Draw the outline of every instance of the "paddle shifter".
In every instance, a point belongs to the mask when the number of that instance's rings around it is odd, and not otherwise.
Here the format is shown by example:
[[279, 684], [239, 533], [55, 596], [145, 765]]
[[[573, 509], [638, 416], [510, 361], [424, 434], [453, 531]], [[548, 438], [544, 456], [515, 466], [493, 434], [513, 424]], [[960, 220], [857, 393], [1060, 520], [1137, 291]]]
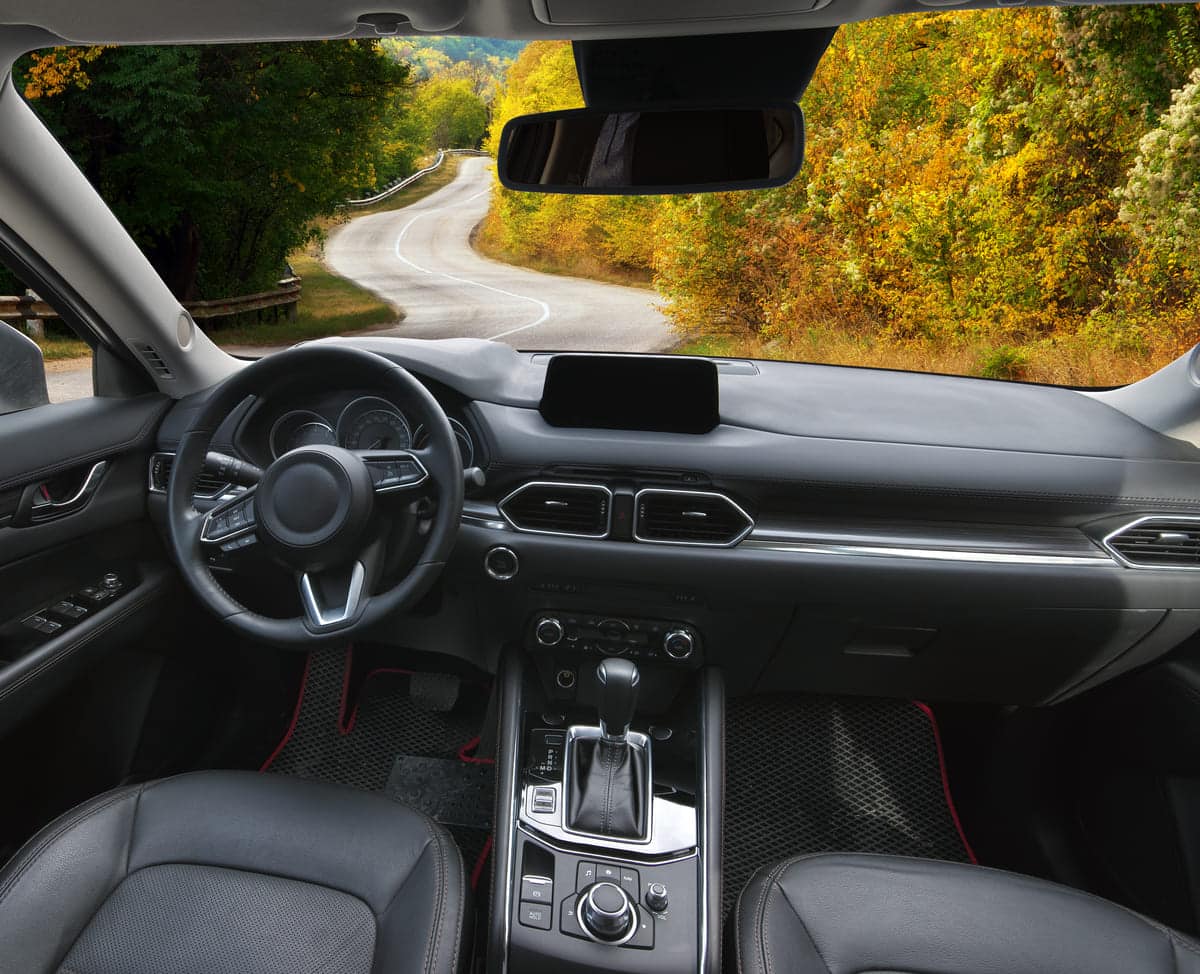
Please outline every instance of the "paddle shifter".
[[637, 841], [646, 839], [649, 798], [649, 771], [648, 742], [644, 736], [629, 730], [635, 712], [640, 674], [636, 665], [628, 659], [612, 658], [601, 662], [597, 668], [599, 729], [575, 728], [568, 760], [569, 779], [567, 783], [567, 828], [572, 831]]

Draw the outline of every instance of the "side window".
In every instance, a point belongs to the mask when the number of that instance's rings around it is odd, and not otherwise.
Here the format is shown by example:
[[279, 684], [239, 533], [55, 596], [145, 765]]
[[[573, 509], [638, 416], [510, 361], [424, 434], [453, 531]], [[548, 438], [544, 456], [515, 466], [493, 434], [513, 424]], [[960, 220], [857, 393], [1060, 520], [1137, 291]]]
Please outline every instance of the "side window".
[[0, 264], [0, 415], [46, 404], [93, 396], [92, 349], [71, 330], [45, 301], [7, 268]]

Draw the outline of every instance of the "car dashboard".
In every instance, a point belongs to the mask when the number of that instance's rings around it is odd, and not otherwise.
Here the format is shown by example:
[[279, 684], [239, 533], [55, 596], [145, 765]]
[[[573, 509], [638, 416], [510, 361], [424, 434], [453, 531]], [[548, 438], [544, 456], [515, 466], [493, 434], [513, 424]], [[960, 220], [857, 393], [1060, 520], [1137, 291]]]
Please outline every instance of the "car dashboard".
[[[1145, 427], [1094, 396], [1066, 389], [836, 367], [719, 359], [720, 423], [703, 434], [552, 426], [538, 409], [550, 353], [520, 353], [494, 342], [339, 339], [385, 356], [411, 371], [434, 393], [449, 415], [470, 477], [457, 545], [437, 591], [414, 612], [372, 634], [382, 642], [453, 655], [494, 670], [504, 645], [524, 644], [550, 687], [568, 698], [588, 661], [619, 653], [668, 671], [723, 666], [731, 693], [775, 689], [1031, 704], [1059, 701], [1167, 652], [1200, 627], [1200, 565], [1188, 539], [1200, 536], [1200, 449]], [[330, 442], [353, 448], [406, 448], [422, 438], [399, 404], [379, 400], [371, 389], [324, 390], [316, 377], [301, 377], [288, 401], [243, 404], [217, 433], [216, 446], [260, 465], [303, 442]], [[158, 449], [169, 457], [197, 402], [183, 399], [161, 426]], [[254, 577], [235, 551], [214, 572]], [[161, 520], [164, 503], [151, 487], [151, 511]]]

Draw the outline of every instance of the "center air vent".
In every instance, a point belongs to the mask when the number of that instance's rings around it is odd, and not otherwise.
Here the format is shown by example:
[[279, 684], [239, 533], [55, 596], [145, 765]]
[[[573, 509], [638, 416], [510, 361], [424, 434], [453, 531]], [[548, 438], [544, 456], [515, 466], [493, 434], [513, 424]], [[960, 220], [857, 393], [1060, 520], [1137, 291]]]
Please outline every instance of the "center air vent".
[[[170, 453], [156, 453], [151, 456], [149, 467], [149, 489], [157, 493], [166, 493], [175, 455]], [[194, 491], [195, 496], [207, 499], [217, 496], [230, 487], [229, 483], [206, 472], [202, 472], [197, 479]]]
[[741, 507], [725, 495], [712, 492], [648, 489], [639, 492], [636, 498], [634, 537], [641, 542], [726, 546], [737, 544], [753, 527], [753, 520]]
[[1200, 518], [1161, 516], [1150, 516], [1134, 521], [1105, 538], [1104, 545], [1121, 560], [1135, 567], [1187, 568], [1200, 570]]
[[532, 532], [596, 538], [606, 537], [609, 531], [612, 494], [607, 488], [599, 485], [533, 482], [519, 488], [500, 502], [499, 509], [506, 519], [518, 530]]

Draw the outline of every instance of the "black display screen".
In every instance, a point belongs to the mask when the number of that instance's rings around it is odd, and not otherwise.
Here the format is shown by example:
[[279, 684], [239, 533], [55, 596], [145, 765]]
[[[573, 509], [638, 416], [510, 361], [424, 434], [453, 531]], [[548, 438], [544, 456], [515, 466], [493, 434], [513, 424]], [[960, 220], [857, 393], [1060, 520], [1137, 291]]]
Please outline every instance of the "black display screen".
[[714, 363], [703, 359], [681, 357], [561, 354], [550, 359], [540, 407], [541, 414], [551, 426], [701, 434], [711, 431], [719, 422], [718, 372]]

